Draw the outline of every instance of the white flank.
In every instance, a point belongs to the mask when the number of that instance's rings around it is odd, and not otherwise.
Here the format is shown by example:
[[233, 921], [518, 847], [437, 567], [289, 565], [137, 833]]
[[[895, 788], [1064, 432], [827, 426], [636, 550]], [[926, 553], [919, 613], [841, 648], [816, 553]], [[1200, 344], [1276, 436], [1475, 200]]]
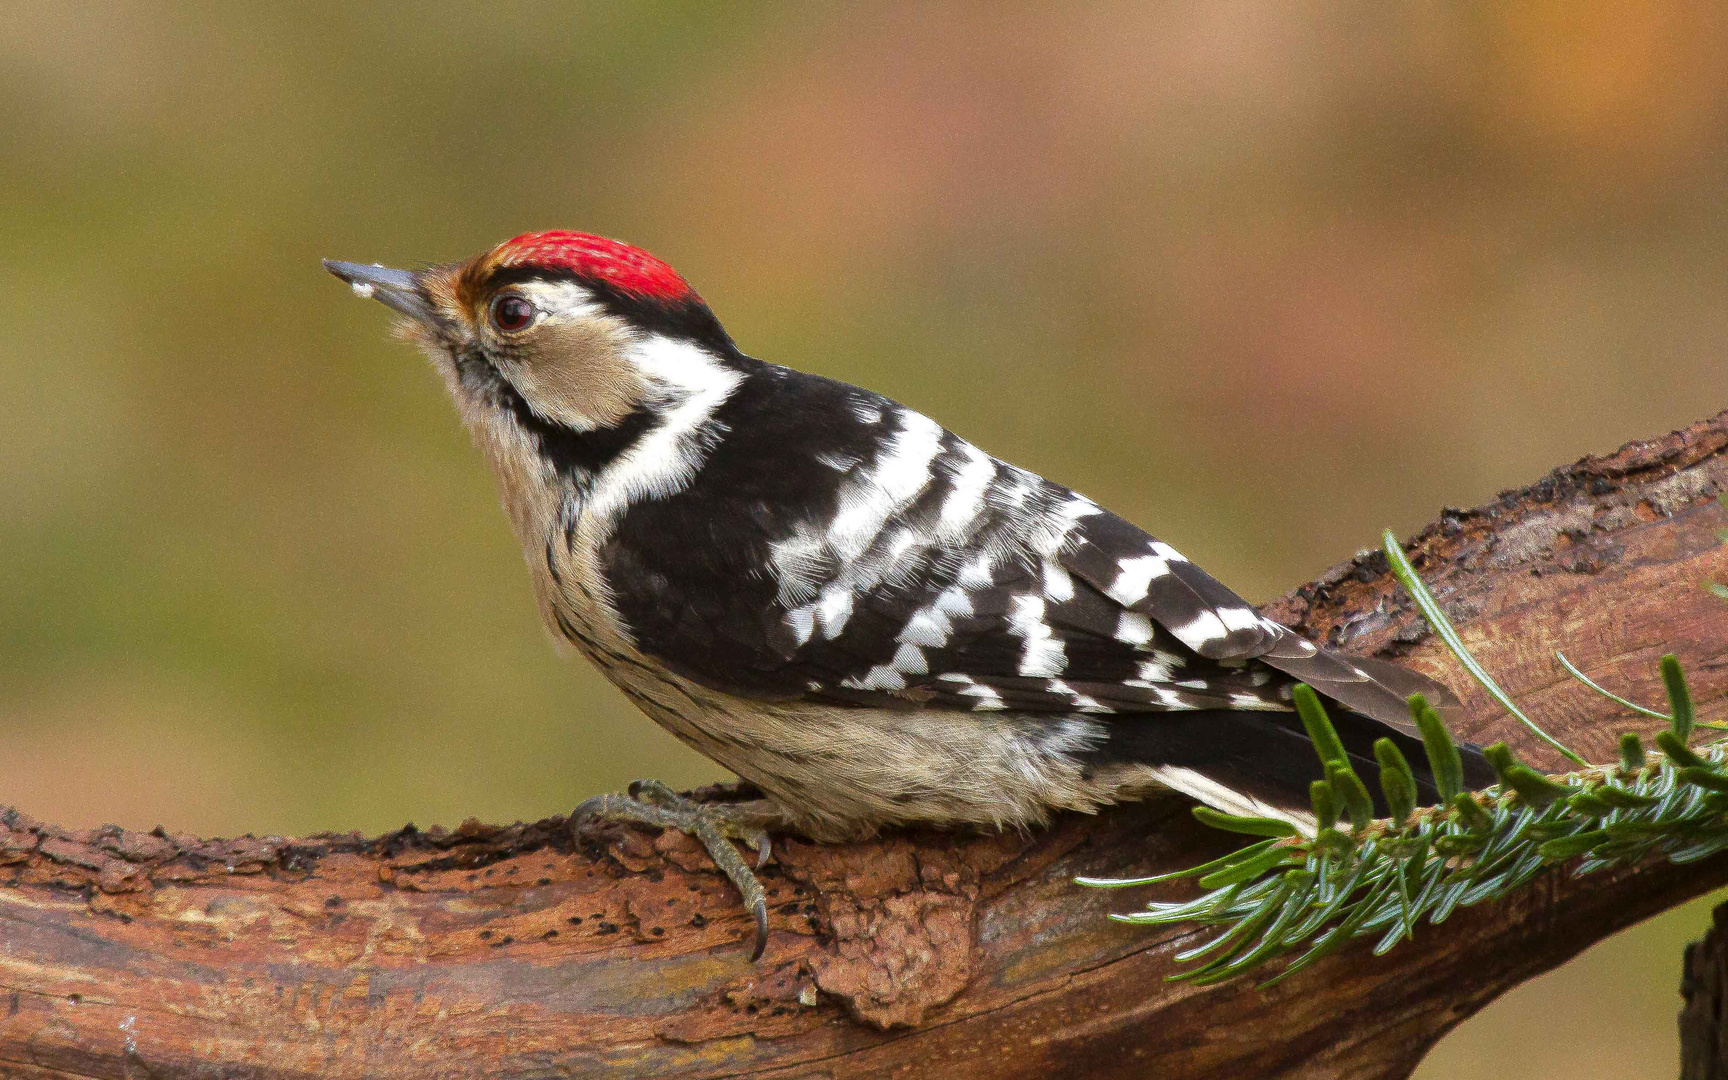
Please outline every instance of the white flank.
[[788, 606], [803, 602], [815, 594], [823, 572], [828, 566], [825, 545], [801, 530], [792, 535], [771, 544], [769, 550], [770, 560], [779, 583], [778, 598], [780, 603]]
[[1043, 516], [1037, 533], [1030, 539], [1030, 545], [1039, 555], [1052, 556], [1070, 547], [1079, 522], [1085, 518], [1102, 512], [1089, 498], [1072, 493], [1069, 498]]
[[891, 534], [878, 557], [884, 564], [888, 573], [883, 576], [891, 576], [901, 557], [914, 547], [918, 541], [917, 535], [911, 528], [899, 527]]
[[1086, 497], [1078, 494], [1073, 494], [1071, 498], [1059, 507], [1057, 512], [1065, 520], [1071, 522], [1077, 522], [1085, 517], [1100, 514], [1101, 510], [1093, 501]]
[[840, 454], [832, 454], [824, 452], [815, 455], [815, 459], [820, 463], [839, 472], [846, 472], [858, 464], [860, 459], [856, 456]]
[[1124, 679], [1122, 685], [1147, 691], [1149, 700], [1173, 710], [1186, 710], [1198, 707], [1190, 697], [1182, 692], [1171, 688], [1167, 683], [1157, 683], [1141, 679]]
[[1001, 481], [988, 491], [988, 497], [993, 504], [1006, 509], [1013, 509], [1022, 506], [1033, 492], [1037, 490], [1042, 482], [1041, 478], [1021, 468], [1003, 463], [1000, 467]]
[[1233, 707], [1244, 710], [1289, 711], [1287, 707], [1277, 701], [1269, 701], [1253, 694], [1239, 693], [1233, 693], [1228, 695], [1229, 702]]
[[1076, 691], [1061, 679], [1052, 679], [1049, 684], [1049, 691], [1066, 695], [1070, 698], [1075, 709], [1082, 712], [1103, 713], [1109, 713], [1115, 711], [1099, 703], [1096, 699]]

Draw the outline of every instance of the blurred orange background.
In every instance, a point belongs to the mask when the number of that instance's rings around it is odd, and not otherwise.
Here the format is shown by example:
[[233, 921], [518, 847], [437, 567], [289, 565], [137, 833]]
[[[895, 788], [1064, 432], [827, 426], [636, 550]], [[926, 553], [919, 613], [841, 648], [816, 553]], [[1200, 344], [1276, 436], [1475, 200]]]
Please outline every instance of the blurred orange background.
[[[1389, 5], [1342, 1], [1294, 4], [558, 5], [37, 6], [8, 13], [0, 54], [0, 800], [60, 822], [269, 833], [542, 817], [643, 774], [692, 785], [720, 774], [638, 715], [591, 671], [553, 656], [490, 483], [423, 361], [387, 338], [384, 310], [355, 300], [318, 268], [322, 256], [401, 265], [456, 259], [525, 229], [568, 227], [620, 236], [662, 255], [695, 282], [747, 352], [887, 391], [1008, 459], [1081, 489], [1161, 535], [1254, 599], [1268, 599], [1364, 546], [1582, 455], [1676, 427], [1728, 404], [1728, 9], [1678, 0]], [[1680, 946], [1707, 922], [1698, 903], [1634, 930], [1502, 1000], [1440, 1045], [1419, 1077], [1671, 1077]]]

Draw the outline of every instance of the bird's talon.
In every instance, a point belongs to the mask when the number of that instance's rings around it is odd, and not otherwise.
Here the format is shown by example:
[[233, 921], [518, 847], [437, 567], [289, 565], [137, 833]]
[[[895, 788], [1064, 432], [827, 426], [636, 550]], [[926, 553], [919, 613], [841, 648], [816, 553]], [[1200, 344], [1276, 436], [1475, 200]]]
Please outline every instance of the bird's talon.
[[584, 801], [571, 815], [571, 828], [589, 816], [675, 829], [700, 841], [718, 869], [735, 885], [752, 916], [756, 931], [752, 962], [765, 951], [769, 931], [765, 890], [732, 841], [737, 838], [756, 852], [756, 870], [766, 865], [772, 851], [769, 833], [761, 824], [763, 810], [743, 804], [702, 804], [678, 794], [657, 780], [638, 780], [629, 786], [627, 795], [600, 795]]
[[768, 938], [768, 923], [765, 897], [759, 897], [751, 906], [751, 911], [755, 923], [756, 935], [753, 950], [750, 958], [752, 963], [758, 961], [764, 953]]
[[640, 779], [631, 783], [627, 789], [630, 796], [640, 801], [670, 809], [686, 809], [699, 805], [675, 792], [663, 782], [651, 779]]

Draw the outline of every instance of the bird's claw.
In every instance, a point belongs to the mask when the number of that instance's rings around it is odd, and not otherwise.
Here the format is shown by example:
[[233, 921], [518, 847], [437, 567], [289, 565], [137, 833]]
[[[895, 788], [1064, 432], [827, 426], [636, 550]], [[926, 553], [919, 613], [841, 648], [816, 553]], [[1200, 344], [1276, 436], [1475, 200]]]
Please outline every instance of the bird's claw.
[[766, 893], [758, 878], [731, 841], [740, 840], [756, 852], [756, 869], [762, 869], [771, 855], [771, 841], [760, 810], [744, 804], [707, 804], [688, 799], [657, 780], [638, 780], [630, 785], [626, 794], [605, 794], [585, 800], [571, 814], [572, 829], [586, 817], [625, 821], [678, 830], [699, 840], [715, 864], [738, 889], [755, 922], [756, 934], [751, 960], [758, 960], [765, 950], [768, 934]]

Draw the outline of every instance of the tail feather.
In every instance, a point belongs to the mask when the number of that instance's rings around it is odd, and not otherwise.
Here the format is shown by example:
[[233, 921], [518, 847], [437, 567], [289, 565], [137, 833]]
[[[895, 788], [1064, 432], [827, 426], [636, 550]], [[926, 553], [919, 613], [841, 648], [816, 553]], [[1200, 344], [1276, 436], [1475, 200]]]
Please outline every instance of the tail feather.
[[[1157, 781], [1224, 812], [1280, 818], [1311, 834], [1315, 828], [1309, 793], [1310, 782], [1324, 778], [1320, 760], [1295, 712], [1197, 710], [1123, 716], [1110, 725], [1110, 738], [1090, 753], [1090, 764], [1137, 764], [1147, 766]], [[1380, 814], [1390, 812], [1376, 779], [1380, 767], [1372, 749], [1377, 738], [1390, 738], [1407, 759], [1416, 778], [1418, 805], [1434, 805], [1440, 797], [1421, 739], [1381, 720], [1349, 710], [1332, 709], [1331, 717], [1352, 766], [1365, 782]], [[1494, 773], [1476, 746], [1460, 745], [1467, 785], [1474, 787], [1493, 783]]]
[[[1462, 702], [1448, 687], [1427, 676], [1388, 661], [1352, 656], [1319, 647], [1287, 629], [1272, 650], [1258, 658], [1264, 663], [1311, 686], [1321, 697], [1344, 707], [1333, 720], [1343, 737], [1347, 726], [1358, 728], [1355, 738], [1371, 760], [1373, 740], [1384, 735], [1393, 738], [1412, 765], [1420, 783], [1430, 785], [1423, 798], [1437, 799], [1428, 770], [1419, 732], [1409, 714], [1409, 697], [1421, 693], [1449, 725], [1458, 718]], [[1459, 745], [1466, 785], [1473, 789], [1491, 786], [1498, 778], [1476, 745], [1465, 743]]]
[[1409, 716], [1407, 701], [1410, 692], [1441, 693], [1445, 690], [1437, 683], [1401, 668], [1393, 678], [1396, 690], [1373, 662], [1365, 664], [1352, 657], [1316, 646], [1292, 632], [1286, 632], [1272, 649], [1257, 659], [1293, 678], [1308, 684], [1321, 696], [1411, 735], [1418, 734]]

